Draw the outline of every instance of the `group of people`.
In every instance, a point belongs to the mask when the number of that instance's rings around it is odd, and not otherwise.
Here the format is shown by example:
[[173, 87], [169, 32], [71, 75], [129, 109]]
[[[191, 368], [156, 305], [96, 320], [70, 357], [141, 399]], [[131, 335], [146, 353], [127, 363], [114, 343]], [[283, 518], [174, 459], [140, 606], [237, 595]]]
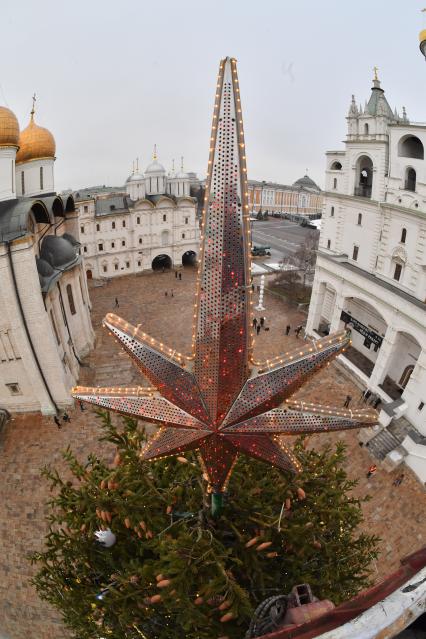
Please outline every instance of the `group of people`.
[[381, 398], [373, 393], [372, 392], [372, 391], [367, 388], [363, 391], [363, 392], [361, 396], [363, 402], [366, 404], [368, 403], [369, 405], [373, 406], [376, 410], [381, 402]]
[[269, 327], [265, 327], [265, 323], [266, 319], [265, 317], [260, 317], [259, 321], [255, 316], [253, 319], [253, 328], [256, 332], [257, 335], [259, 335], [261, 329], [264, 328], [265, 330], [269, 330]]
[[[65, 423], [71, 423], [71, 419], [66, 411], [64, 411], [62, 415], [62, 421]], [[59, 430], [62, 428], [62, 424], [57, 414], [53, 417], [54, 422]], [[85, 412], [85, 408], [83, 403], [80, 399], [79, 401], [79, 405], [81, 412]]]
[[[377, 471], [377, 466], [376, 464], [372, 464], [369, 468], [366, 474], [366, 478], [369, 479], [375, 475]], [[400, 473], [394, 480], [392, 483], [393, 486], [398, 487], [400, 486], [404, 479], [405, 475], [404, 473]]]

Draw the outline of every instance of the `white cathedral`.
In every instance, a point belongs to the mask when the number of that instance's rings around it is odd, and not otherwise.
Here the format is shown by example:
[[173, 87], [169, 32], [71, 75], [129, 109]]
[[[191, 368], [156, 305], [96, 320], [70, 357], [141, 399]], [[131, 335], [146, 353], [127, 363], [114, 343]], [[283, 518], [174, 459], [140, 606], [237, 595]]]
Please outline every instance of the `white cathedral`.
[[90, 301], [77, 238], [77, 218], [73, 196], [62, 197], [56, 194], [54, 184], [55, 141], [51, 132], [36, 123], [33, 108], [28, 126], [21, 132], [15, 114], [8, 108], [0, 106], [0, 387], [0, 408], [13, 412], [26, 411], [40, 411], [45, 414], [55, 414], [72, 404], [69, 390], [77, 381], [82, 357], [93, 347], [94, 337], [90, 316]]
[[404, 108], [401, 115], [390, 107], [376, 74], [369, 99], [364, 108], [357, 106], [353, 97], [347, 117], [347, 133], [344, 150], [329, 151], [327, 155], [326, 186], [318, 256], [306, 332], [313, 335], [334, 332], [346, 326], [352, 331], [352, 347], [339, 360], [356, 375], [362, 388], [367, 389], [381, 400], [380, 429], [370, 433], [369, 445], [372, 452], [391, 468], [404, 461], [426, 483], [426, 131], [426, 124], [410, 122]]
[[155, 147], [153, 157], [144, 174], [139, 171], [138, 161], [122, 189], [84, 189], [75, 193], [79, 217], [79, 235], [87, 278], [102, 279], [131, 273], [136, 274], [149, 269], [166, 269], [195, 264], [199, 243], [200, 230], [197, 214], [197, 200], [190, 195], [192, 176], [184, 171], [182, 159], [180, 172], [176, 173], [174, 169], [167, 175], [164, 167], [158, 160]]

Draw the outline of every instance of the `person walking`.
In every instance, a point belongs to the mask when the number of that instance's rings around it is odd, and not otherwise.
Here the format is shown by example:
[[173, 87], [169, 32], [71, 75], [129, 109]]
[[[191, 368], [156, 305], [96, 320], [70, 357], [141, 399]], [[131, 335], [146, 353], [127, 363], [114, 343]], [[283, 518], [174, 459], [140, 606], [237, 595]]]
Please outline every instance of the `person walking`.
[[379, 397], [377, 397], [373, 404], [373, 406], [376, 410], [378, 407], [381, 402], [381, 398]]
[[299, 338], [299, 335], [302, 329], [302, 327], [300, 324], [295, 330], [296, 339], [297, 338]]
[[176, 280], [178, 277], [178, 273], [179, 272], [175, 271], [175, 276]]
[[165, 297], [169, 296], [168, 295], [168, 293], [166, 290], [164, 294], [165, 294]]
[[371, 391], [367, 388], [363, 391], [362, 396], [363, 402], [366, 403], [371, 395]]
[[285, 333], [287, 337], [289, 335], [291, 328], [290, 324], [289, 326], [288, 324], [286, 327], [286, 333]]
[[366, 475], [366, 478], [369, 479], [375, 474], [377, 470], [377, 466], [373, 464], [374, 465], [371, 465]]
[[115, 307], [113, 308], [119, 308], [119, 302], [117, 297], [115, 297]]
[[265, 322], [265, 318], [264, 317], [260, 317], [260, 326], [263, 327]]
[[58, 428], [59, 429], [63, 428], [62, 427], [62, 426], [56, 414], [54, 417], [54, 421]]
[[179, 271], [179, 280], [182, 280], [182, 275]]
[[165, 266], [163, 266], [162, 269], [162, 273], [165, 273]]
[[66, 413], [68, 412], [64, 412], [62, 418], [64, 422], [70, 423], [71, 421], [71, 420], [68, 414]]
[[261, 328], [260, 324], [258, 324], [256, 328], [257, 334], [258, 335], [259, 335]]
[[404, 473], [401, 473], [401, 474], [397, 476], [395, 480], [393, 482], [393, 486], [397, 487], [400, 486], [404, 478]]
[[79, 406], [82, 413], [83, 411], [84, 413], [85, 409], [83, 402], [80, 400], [79, 401]]
[[171, 289], [171, 297], [174, 297], [173, 289]]
[[347, 395], [343, 405], [343, 407], [348, 408], [352, 399], [353, 398], [349, 395]]
[[257, 319], [255, 316], [253, 319], [253, 323], [252, 321], [254, 329], [256, 329], [257, 325]]

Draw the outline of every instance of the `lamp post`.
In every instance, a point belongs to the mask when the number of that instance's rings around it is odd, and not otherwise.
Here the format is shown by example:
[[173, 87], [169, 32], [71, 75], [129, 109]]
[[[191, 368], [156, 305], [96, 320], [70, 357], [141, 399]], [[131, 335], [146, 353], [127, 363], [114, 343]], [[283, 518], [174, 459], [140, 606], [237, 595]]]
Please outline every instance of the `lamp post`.
[[264, 188], [266, 184], [266, 181], [262, 181], [261, 194], [260, 202], [260, 206], [259, 213], [261, 214], [260, 218], [262, 217], [263, 213], [263, 194]]

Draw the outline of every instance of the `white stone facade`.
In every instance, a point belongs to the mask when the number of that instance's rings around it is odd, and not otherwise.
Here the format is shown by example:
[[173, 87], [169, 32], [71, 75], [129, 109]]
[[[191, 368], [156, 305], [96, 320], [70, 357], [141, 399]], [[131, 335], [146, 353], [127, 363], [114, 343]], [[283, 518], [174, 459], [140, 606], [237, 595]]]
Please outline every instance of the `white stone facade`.
[[190, 183], [187, 174], [170, 175], [166, 177], [164, 169], [155, 159], [147, 169], [145, 175], [133, 173], [127, 181], [125, 190], [92, 195], [89, 188], [85, 193], [76, 193], [79, 222], [79, 239], [81, 243], [85, 270], [88, 278], [106, 278], [135, 273], [154, 268], [171, 268], [193, 263], [196, 259], [199, 246], [200, 229], [196, 211], [196, 200], [189, 195]]
[[[76, 216], [73, 197], [58, 197], [54, 192], [54, 159], [55, 143], [51, 132], [35, 125], [32, 111], [30, 125], [20, 135], [18, 124], [9, 110], [0, 108], [0, 391], [0, 407], [10, 412], [33, 411], [54, 415], [73, 403], [70, 392], [78, 380], [81, 358], [93, 347], [94, 337], [90, 316], [90, 301], [78, 243], [73, 236]], [[15, 129], [16, 145], [9, 144], [11, 122]], [[21, 161], [16, 164], [21, 152]]]
[[326, 186], [319, 251], [306, 331], [311, 334], [337, 331], [346, 324], [351, 328], [353, 349], [342, 360], [368, 389], [381, 398], [383, 408], [401, 397], [400, 405], [389, 420], [382, 409], [381, 423], [387, 425], [402, 415], [413, 427], [413, 437], [407, 436], [402, 443], [406, 463], [415, 471], [422, 481], [426, 481], [426, 195], [426, 125], [409, 122], [404, 109], [402, 117], [391, 111], [376, 77], [373, 84], [371, 97], [365, 109], [358, 108], [353, 99], [348, 116], [348, 132], [345, 151], [327, 152]]

